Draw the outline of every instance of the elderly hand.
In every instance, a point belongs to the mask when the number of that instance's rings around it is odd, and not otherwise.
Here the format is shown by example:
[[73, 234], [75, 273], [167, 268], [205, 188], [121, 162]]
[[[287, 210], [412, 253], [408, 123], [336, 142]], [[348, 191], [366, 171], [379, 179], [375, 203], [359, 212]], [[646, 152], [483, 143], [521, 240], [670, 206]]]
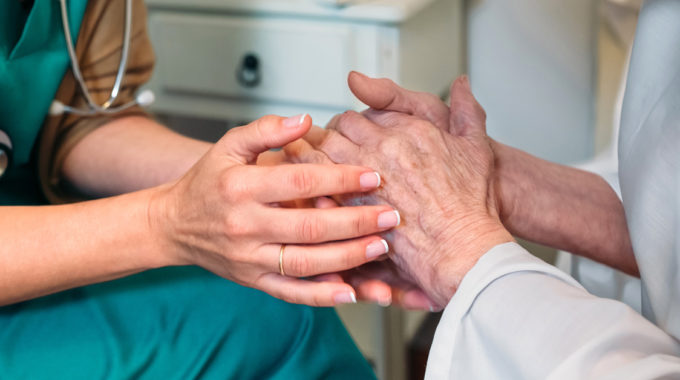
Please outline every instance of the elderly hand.
[[[349, 284], [356, 289], [357, 298], [364, 301], [377, 303], [384, 306], [396, 304], [407, 309], [426, 310], [432, 310], [432, 302], [409, 276], [395, 266], [391, 260], [378, 260], [362, 265], [362, 266], [338, 273], [330, 273], [312, 277], [316, 281], [330, 281]], [[268, 166], [295, 163], [309, 163], [330, 165], [334, 164], [326, 154], [313, 148], [325, 138], [326, 131], [318, 127], [313, 127], [304, 137], [288, 144], [279, 151], [269, 151], [259, 155], [256, 164]], [[282, 203], [282, 207], [298, 208], [303, 207], [329, 208], [338, 207], [338, 201], [329, 197], [319, 197], [314, 199], [303, 199], [292, 202]], [[344, 195], [346, 199], [353, 195]], [[344, 196], [335, 196], [339, 200]]]
[[398, 209], [402, 216], [402, 225], [388, 234], [394, 249], [393, 260], [415, 280], [437, 307], [445, 306], [454, 293], [463, 277], [482, 255], [497, 244], [513, 240], [500, 222], [493, 183], [493, 153], [485, 131], [485, 113], [471, 94], [467, 78], [461, 78], [452, 85], [452, 97], [451, 134], [443, 131], [429, 122], [413, 116], [392, 112], [368, 111], [365, 116], [349, 111], [331, 122], [331, 131], [317, 145], [335, 162], [366, 165], [381, 171], [384, 187], [374, 192], [374, 196], [356, 198], [360, 204], [387, 203]]
[[[269, 116], [229, 132], [180, 180], [163, 188], [150, 206], [150, 222], [165, 242], [167, 254], [174, 265], [198, 265], [235, 282], [262, 290], [286, 301], [317, 306], [328, 306], [355, 301], [355, 292], [350, 285], [334, 282], [315, 282], [298, 278], [347, 270], [373, 260], [386, 252], [385, 243], [374, 234], [398, 225], [397, 213], [389, 206], [322, 209], [287, 209], [279, 207], [280, 202], [337, 194], [372, 190], [379, 184], [379, 177], [372, 169], [357, 166], [304, 164], [263, 167], [252, 165], [260, 153], [298, 139], [308, 131], [311, 125], [310, 117], [284, 118]], [[284, 276], [279, 273], [280, 244], [286, 244], [283, 259]]]
[[[631, 241], [621, 200], [608, 183], [596, 174], [543, 160], [520, 150], [489, 139], [494, 153], [494, 181], [500, 218], [507, 229], [513, 234], [527, 240], [584, 256], [612, 267], [634, 276], [640, 276]], [[387, 79], [373, 79], [358, 73], [351, 73], [349, 79], [350, 88], [359, 99], [374, 109], [402, 112], [430, 121], [441, 129], [456, 134], [456, 123], [449, 123], [446, 117], [449, 108], [433, 95], [406, 90]], [[466, 110], [453, 108], [451, 112], [452, 117]], [[531, 197], [525, 196], [530, 191]]]
[[[438, 97], [429, 93], [412, 91], [402, 88], [391, 80], [386, 78], [371, 78], [358, 72], [350, 72], [348, 79], [348, 85], [355, 96], [374, 111], [390, 111], [408, 114], [430, 122], [442, 130], [457, 135], [456, 125], [451, 118], [467, 110], [463, 109], [451, 109]], [[525, 153], [489, 138], [492, 149], [495, 154], [494, 171], [494, 180], [499, 214], [504, 225], [512, 232], [521, 234], [522, 226], [526, 221], [522, 216], [518, 217], [514, 212], [514, 207], [525, 192], [518, 183], [516, 169], [517, 163], [527, 161]], [[476, 116], [481, 119], [486, 119], [480, 106], [480, 113]]]

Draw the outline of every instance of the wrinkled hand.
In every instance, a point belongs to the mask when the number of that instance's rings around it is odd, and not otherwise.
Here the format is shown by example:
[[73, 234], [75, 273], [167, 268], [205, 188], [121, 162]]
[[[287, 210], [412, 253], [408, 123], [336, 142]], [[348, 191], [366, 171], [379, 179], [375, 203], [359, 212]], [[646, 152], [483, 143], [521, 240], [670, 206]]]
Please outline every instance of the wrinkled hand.
[[[235, 282], [262, 290], [286, 301], [317, 306], [328, 306], [355, 301], [355, 291], [348, 284], [304, 280], [299, 278], [347, 270], [373, 260], [385, 252], [381, 238], [373, 234], [387, 230], [398, 223], [393, 208], [387, 206], [323, 209], [288, 209], [279, 207], [281, 202], [329, 195], [367, 191], [378, 185], [378, 177], [372, 169], [357, 166], [304, 164], [260, 167], [253, 164], [260, 153], [293, 141], [304, 135], [312, 125], [309, 117], [284, 119], [279, 117], [269, 116], [229, 132], [182, 178], [173, 184], [163, 187], [150, 205], [150, 223], [163, 239], [170, 261], [176, 265], [198, 265]], [[286, 276], [279, 275], [279, 256], [281, 244], [287, 244], [283, 264]]]
[[[358, 72], [351, 72], [348, 78], [349, 87], [355, 96], [372, 110], [398, 112], [414, 116], [430, 122], [442, 130], [454, 134], [460, 134], [451, 118], [461, 113], [473, 111], [469, 117], [478, 119], [484, 124], [485, 116], [483, 110], [479, 106], [479, 112], [475, 113], [473, 109], [461, 108], [450, 109], [439, 97], [429, 93], [412, 91], [402, 88], [391, 80], [386, 78], [371, 78]], [[519, 232], [526, 223], [521, 216], [516, 216], [517, 202], [523, 198], [525, 191], [513, 170], [518, 162], [524, 161], [526, 154], [518, 150], [488, 138], [494, 153], [494, 178], [496, 198], [496, 202], [501, 220], [506, 227], [513, 233]]]
[[[349, 284], [356, 289], [358, 299], [369, 302], [373, 302], [384, 306], [395, 304], [407, 309], [426, 310], [433, 310], [432, 302], [417, 285], [414, 280], [401, 270], [390, 260], [380, 259], [346, 271], [335, 273], [330, 273], [314, 277], [318, 281], [329, 281]], [[285, 163], [310, 163], [330, 165], [334, 164], [326, 154], [314, 148], [314, 145], [319, 145], [326, 135], [326, 131], [318, 127], [313, 127], [304, 137], [288, 144], [281, 151], [263, 153], [257, 158], [258, 165], [277, 165]], [[298, 200], [285, 204], [285, 207], [297, 208], [304, 207], [329, 208], [338, 207], [341, 200], [353, 198], [353, 194], [331, 197], [319, 197], [314, 199]]]
[[454, 293], [463, 277], [482, 255], [495, 245], [513, 240], [499, 220], [493, 181], [493, 153], [485, 131], [485, 114], [472, 95], [466, 78], [459, 78], [452, 86], [452, 98], [449, 133], [418, 117], [399, 113], [369, 110], [363, 115], [353, 112], [348, 112], [336, 118], [329, 127], [335, 131], [330, 131], [317, 146], [335, 162], [365, 165], [379, 169], [385, 185], [371, 196], [354, 199], [360, 204], [373, 204], [388, 203], [400, 211], [402, 216], [402, 225], [387, 235], [393, 244], [394, 252], [391, 256], [400, 268], [407, 272], [439, 307], [444, 307]]

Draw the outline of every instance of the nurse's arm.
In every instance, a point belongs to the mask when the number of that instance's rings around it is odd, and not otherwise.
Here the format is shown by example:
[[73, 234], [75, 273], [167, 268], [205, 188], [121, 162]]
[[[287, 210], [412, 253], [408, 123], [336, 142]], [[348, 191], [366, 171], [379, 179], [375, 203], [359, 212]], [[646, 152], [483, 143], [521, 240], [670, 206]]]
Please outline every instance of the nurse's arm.
[[[499, 143], [491, 140], [495, 156], [495, 173], [498, 198], [502, 222], [512, 234], [521, 238], [587, 257], [633, 275], [640, 276], [633, 252], [622, 202], [608, 183], [601, 177], [595, 174], [546, 161], [514, 148]], [[388, 79], [372, 79], [358, 73], [351, 73], [349, 77], [350, 88], [359, 99], [374, 109], [404, 112], [424, 118], [441, 128], [457, 134], [455, 123], [450, 121], [448, 107], [434, 95], [405, 90]], [[466, 118], [473, 118], [477, 115], [461, 115]]]
[[66, 157], [61, 168], [63, 177], [73, 189], [82, 194], [93, 197], [111, 196], [148, 188], [176, 180], [188, 171], [210, 148], [213, 144], [186, 137], [172, 131], [149, 118], [142, 116], [129, 116], [113, 120], [89, 133], [77, 144]]
[[[162, 266], [197, 265], [235, 282], [261, 290], [289, 302], [328, 306], [356, 301], [355, 291], [350, 285], [336, 282], [316, 282], [305, 279], [325, 273], [344, 271], [374, 260], [385, 252], [385, 243], [377, 234], [398, 225], [398, 215], [390, 206], [368, 206], [327, 209], [286, 209], [276, 206], [282, 201], [373, 190], [379, 185], [379, 176], [371, 169], [359, 166], [302, 164], [261, 167], [253, 164], [259, 153], [301, 138], [311, 127], [310, 118], [283, 118], [270, 116], [229, 132], [218, 142], [180, 179], [165, 185], [116, 197], [67, 205], [35, 207], [0, 207], [0, 305], [10, 304], [75, 287], [109, 280]], [[281, 243], [288, 245], [283, 256]]]

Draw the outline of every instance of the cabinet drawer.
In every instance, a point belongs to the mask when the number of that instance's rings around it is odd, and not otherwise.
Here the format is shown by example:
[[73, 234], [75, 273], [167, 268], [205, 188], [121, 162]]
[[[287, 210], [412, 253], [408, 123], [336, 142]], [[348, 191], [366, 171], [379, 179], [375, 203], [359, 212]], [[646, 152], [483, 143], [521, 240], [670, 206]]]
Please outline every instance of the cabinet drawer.
[[346, 76], [355, 64], [356, 51], [353, 32], [350, 26], [345, 24], [330, 25], [309, 20], [263, 19], [241, 16], [183, 15], [169, 12], [154, 12], [150, 18], [150, 32], [158, 55], [155, 81], [157, 88], [164, 92], [172, 92], [284, 103], [311, 104], [334, 107], [346, 107], [352, 104], [352, 98], [346, 84]]

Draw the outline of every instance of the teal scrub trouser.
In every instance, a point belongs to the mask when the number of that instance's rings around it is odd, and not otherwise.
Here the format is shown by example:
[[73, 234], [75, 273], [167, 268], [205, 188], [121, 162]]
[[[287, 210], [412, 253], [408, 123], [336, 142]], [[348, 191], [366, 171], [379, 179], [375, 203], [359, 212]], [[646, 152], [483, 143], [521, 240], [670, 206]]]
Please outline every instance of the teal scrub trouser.
[[356, 347], [333, 310], [288, 304], [258, 291], [237, 285], [197, 268], [182, 267], [155, 270], [112, 282], [85, 287], [18, 304], [0, 308], [0, 379], [7, 379], [279, 379], [375, 379], [371, 369]]

